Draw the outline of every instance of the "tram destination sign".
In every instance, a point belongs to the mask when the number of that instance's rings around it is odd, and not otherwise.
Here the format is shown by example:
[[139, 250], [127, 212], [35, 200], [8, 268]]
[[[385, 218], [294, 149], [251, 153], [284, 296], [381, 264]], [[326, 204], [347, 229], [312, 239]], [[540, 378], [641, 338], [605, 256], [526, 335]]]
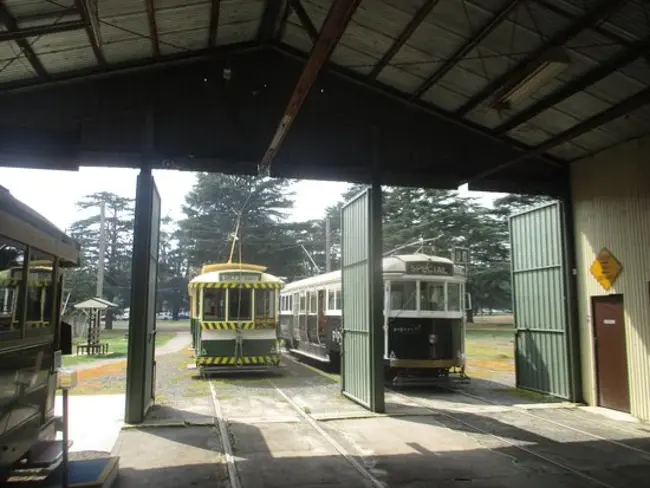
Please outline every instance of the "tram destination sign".
[[219, 276], [219, 280], [223, 282], [256, 282], [260, 281], [261, 275], [256, 273], [248, 273], [233, 272], [229, 273], [221, 273]]
[[438, 263], [430, 261], [424, 261], [420, 262], [406, 262], [406, 273], [416, 275], [434, 275], [453, 276], [454, 270], [453, 264], [449, 263]]

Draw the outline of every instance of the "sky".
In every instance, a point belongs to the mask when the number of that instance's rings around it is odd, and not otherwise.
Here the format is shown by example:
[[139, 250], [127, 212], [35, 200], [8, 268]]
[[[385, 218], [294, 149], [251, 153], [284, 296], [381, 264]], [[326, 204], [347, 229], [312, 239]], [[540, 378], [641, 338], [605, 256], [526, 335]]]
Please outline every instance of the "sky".
[[[8, 189], [13, 196], [32, 208], [63, 230], [67, 230], [71, 223], [88, 215], [79, 212], [74, 204], [86, 195], [102, 191], [111, 192], [121, 196], [134, 198], [136, 181], [138, 170], [122, 168], [107, 168], [83, 167], [78, 171], [65, 171], [7, 168], [0, 168], [0, 185]], [[346, 183], [312, 180], [296, 181], [293, 186], [295, 206], [290, 216], [291, 221], [300, 221], [323, 218], [325, 214], [325, 209], [339, 201], [342, 193], [350, 186]], [[153, 174], [161, 197], [163, 215], [167, 215], [175, 220], [183, 218], [182, 207], [185, 195], [190, 191], [194, 183], [196, 173], [170, 170], [155, 170]], [[502, 194], [477, 192], [468, 192], [466, 188], [459, 188], [459, 194], [477, 196], [487, 206]], [[52, 187], [59, 189], [59, 192], [52, 193]]]

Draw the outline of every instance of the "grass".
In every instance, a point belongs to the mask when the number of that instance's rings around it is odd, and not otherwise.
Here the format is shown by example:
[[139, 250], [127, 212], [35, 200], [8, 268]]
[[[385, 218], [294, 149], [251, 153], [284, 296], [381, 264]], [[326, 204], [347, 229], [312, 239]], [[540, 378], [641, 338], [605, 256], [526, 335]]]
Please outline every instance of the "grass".
[[[76, 355], [76, 344], [85, 342], [83, 338], [78, 338], [73, 344], [73, 354], [69, 355], [63, 356], [63, 363], [65, 367], [81, 364], [92, 363], [99, 360], [106, 359], [126, 358], [128, 349], [128, 341], [125, 330], [102, 330], [100, 336], [100, 341], [105, 342], [109, 344], [109, 354], [103, 355]], [[164, 345], [176, 335], [176, 332], [166, 331], [159, 331], [156, 335], [156, 346], [159, 347]]]
[[[156, 320], [156, 326], [157, 330], [169, 328], [176, 328], [187, 327], [188, 331], [190, 326], [190, 320], [188, 319], [173, 321], [175, 320]], [[117, 320], [113, 322], [114, 327], [122, 329], [128, 328], [129, 322], [121, 320]]]

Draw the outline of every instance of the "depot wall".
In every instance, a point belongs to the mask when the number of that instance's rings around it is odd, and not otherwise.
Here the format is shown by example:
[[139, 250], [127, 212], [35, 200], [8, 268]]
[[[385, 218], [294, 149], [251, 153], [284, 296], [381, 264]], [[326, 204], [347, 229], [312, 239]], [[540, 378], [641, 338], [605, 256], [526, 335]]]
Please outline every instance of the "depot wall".
[[[650, 171], [650, 136], [611, 149], [589, 158], [573, 163], [571, 173], [577, 265], [578, 300], [583, 392], [585, 400], [591, 405], [597, 405], [591, 296], [623, 293], [626, 333], [631, 415], [650, 421]], [[591, 275], [589, 269], [597, 254], [605, 246], [623, 265], [623, 271], [611, 290], [606, 291]]]

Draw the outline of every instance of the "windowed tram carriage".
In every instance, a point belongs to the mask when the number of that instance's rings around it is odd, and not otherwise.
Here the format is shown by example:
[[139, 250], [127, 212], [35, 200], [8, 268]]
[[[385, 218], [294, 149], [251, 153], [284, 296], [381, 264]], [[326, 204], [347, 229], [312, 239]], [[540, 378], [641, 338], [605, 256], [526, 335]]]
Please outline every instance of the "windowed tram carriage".
[[[383, 260], [384, 306], [384, 361], [387, 380], [393, 380], [397, 375], [430, 377], [447, 376], [454, 370], [464, 376], [465, 360], [465, 299], [466, 269], [456, 265], [449, 259], [421, 254], [387, 256]], [[326, 363], [335, 370], [339, 369], [342, 339], [342, 314], [341, 271], [335, 271], [294, 282], [285, 286], [280, 297], [280, 337], [287, 349], [294, 354], [310, 357]]]
[[202, 374], [226, 370], [258, 369], [279, 366], [280, 360], [277, 333], [279, 291], [284, 283], [278, 278], [265, 272], [266, 267], [256, 265], [233, 263], [204, 265], [200, 275], [191, 280], [189, 287], [191, 314], [192, 347], [194, 348], [196, 365]]
[[71, 352], [71, 331], [61, 324], [62, 268], [79, 265], [79, 247], [74, 241], [41, 216], [15, 198], [4, 188], [0, 186], [0, 393], [0, 480], [4, 478], [14, 464], [34, 451], [42, 452], [49, 445], [55, 448], [60, 442], [54, 443], [58, 423], [54, 415], [54, 403], [58, 370], [62, 354]]

